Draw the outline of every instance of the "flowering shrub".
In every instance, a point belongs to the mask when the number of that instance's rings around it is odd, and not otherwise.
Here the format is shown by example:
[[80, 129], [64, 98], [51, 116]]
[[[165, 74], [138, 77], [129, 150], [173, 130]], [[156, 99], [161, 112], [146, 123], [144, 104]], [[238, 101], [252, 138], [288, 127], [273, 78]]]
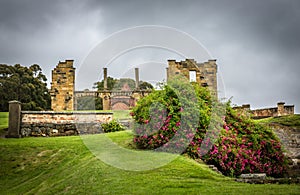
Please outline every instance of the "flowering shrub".
[[[219, 116], [215, 113], [223, 113], [216, 110], [212, 111], [213, 105], [217, 105], [221, 103], [214, 102], [207, 89], [195, 84], [190, 88], [183, 82], [178, 80], [170, 85], [164, 86], [162, 90], [153, 91], [150, 95], [140, 100], [137, 105], [133, 110], [131, 114], [136, 123], [134, 129], [135, 136], [133, 141], [139, 149], [159, 149], [157, 148], [173, 146], [164, 151], [175, 152], [184, 152], [193, 158], [197, 159], [201, 158], [206, 162], [215, 165], [224, 175], [235, 176], [245, 173], [262, 172], [272, 176], [279, 176], [285, 169], [285, 158], [283, 154], [280, 142], [271, 130], [267, 128], [254, 123], [251, 119], [244, 115], [240, 115], [230, 107], [230, 102], [226, 106], [226, 111], [225, 116]], [[182, 91], [185, 96], [191, 98], [179, 98], [177, 90]], [[184, 142], [188, 142], [184, 151], [179, 150], [184, 146]], [[194, 90], [195, 100], [194, 97], [190, 90]], [[216, 125], [219, 121], [220, 126]], [[197, 120], [192, 119], [197, 117]]]
[[280, 141], [270, 129], [254, 123], [252, 120], [243, 115], [240, 115], [229, 106], [228, 105], [224, 120], [223, 129], [219, 138], [215, 144], [214, 143], [212, 150], [203, 158], [209, 163], [211, 163], [218, 167], [221, 172], [226, 175], [235, 176], [245, 173], [266, 173], [271, 176], [281, 176], [286, 168], [286, 160], [283, 153]]
[[[136, 123], [135, 122], [134, 133], [135, 133], [134, 142], [138, 148], [145, 149], [155, 149], [164, 146], [167, 151], [172, 152], [178, 152], [184, 145], [188, 146], [199, 129], [204, 129], [208, 126], [210, 119], [210, 103], [211, 99], [208, 89], [199, 87], [197, 84], [190, 85], [190, 83], [186, 83], [180, 79], [177, 79], [169, 85], [165, 85], [162, 90], [158, 90], [154, 91], [146, 97], [140, 100], [137, 105], [133, 110], [131, 114]], [[177, 94], [181, 96], [179, 98]]]

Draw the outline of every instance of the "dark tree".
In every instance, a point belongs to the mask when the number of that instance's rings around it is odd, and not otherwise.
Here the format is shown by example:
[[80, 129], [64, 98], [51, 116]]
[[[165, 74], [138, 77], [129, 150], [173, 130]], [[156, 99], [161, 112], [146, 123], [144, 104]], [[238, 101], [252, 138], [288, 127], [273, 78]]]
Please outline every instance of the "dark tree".
[[0, 111], [8, 111], [8, 102], [12, 100], [17, 100], [21, 102], [23, 110], [45, 110], [50, 109], [51, 101], [50, 95], [48, 91], [46, 81], [47, 81], [46, 77], [42, 72], [42, 70], [39, 65], [35, 64], [31, 65], [29, 68], [17, 64], [13, 66], [4, 64], [0, 64]]
[[141, 88], [139, 89], [146, 90], [152, 90], [154, 88], [151, 83], [145, 82], [146, 81], [141, 81], [139, 87]]
[[[111, 77], [108, 77], [107, 80], [107, 84], [108, 90], [112, 90], [113, 89], [115, 84], [117, 81], [118, 80]], [[100, 91], [104, 90], [104, 80], [102, 80], [102, 81], [94, 83], [94, 87], [92, 87]]]
[[[115, 79], [111, 77], [108, 77], [107, 83], [108, 87], [108, 90], [120, 90], [124, 89], [125, 84], [126, 85], [128, 86], [130, 90], [134, 90], [135, 88], [135, 80], [128, 78]], [[149, 89], [153, 89], [154, 87], [149, 83], [144, 81], [140, 81], [140, 86], [139, 84], [140, 89], [148, 90]], [[104, 80], [102, 80], [102, 81], [94, 83], [94, 88], [100, 91], [104, 89]]]

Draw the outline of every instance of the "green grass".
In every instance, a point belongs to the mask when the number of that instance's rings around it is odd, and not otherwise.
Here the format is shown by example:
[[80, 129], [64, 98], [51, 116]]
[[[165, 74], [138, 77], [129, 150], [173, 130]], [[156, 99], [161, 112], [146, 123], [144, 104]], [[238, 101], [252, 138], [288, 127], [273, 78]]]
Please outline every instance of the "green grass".
[[4, 129], [8, 128], [8, 112], [0, 112], [0, 136], [4, 135], [6, 133]]
[[117, 119], [126, 119], [130, 118], [131, 120], [131, 118], [130, 114], [131, 110], [115, 110], [111, 111], [114, 113], [114, 118]]
[[295, 115], [291, 115], [276, 117], [271, 117], [263, 119], [255, 120], [259, 123], [267, 124], [271, 123], [275, 123], [291, 127], [299, 128], [300, 130], [300, 114], [293, 114]]
[[0, 128], [7, 128], [8, 126], [8, 112], [0, 112]]
[[[72, 136], [68, 137], [34, 138], [12, 139], [6, 139], [0, 138], [0, 190], [1, 194], [299, 194], [300, 186], [294, 185], [278, 185], [274, 184], [260, 185], [238, 183], [229, 178], [217, 174], [208, 169], [206, 165], [197, 163], [189, 158], [182, 156], [177, 157], [175, 160], [164, 166], [152, 170], [144, 171], [128, 171], [116, 168], [104, 163], [96, 158], [87, 148], [79, 136]], [[114, 132], [106, 135], [121, 146], [125, 146], [129, 148], [128, 144], [132, 138], [132, 133], [130, 131]], [[105, 135], [94, 135], [94, 138], [100, 139]]]

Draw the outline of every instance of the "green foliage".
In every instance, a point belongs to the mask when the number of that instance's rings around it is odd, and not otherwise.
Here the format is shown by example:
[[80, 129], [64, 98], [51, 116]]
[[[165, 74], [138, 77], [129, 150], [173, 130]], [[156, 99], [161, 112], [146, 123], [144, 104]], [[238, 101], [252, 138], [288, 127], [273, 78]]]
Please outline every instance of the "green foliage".
[[271, 129], [255, 123], [251, 119], [244, 115], [240, 115], [228, 105], [225, 118], [224, 119], [223, 129], [219, 138], [210, 152], [204, 158], [207, 162], [215, 165], [224, 175], [237, 176], [243, 173], [266, 173], [271, 176], [282, 176], [282, 175], [286, 169], [287, 163], [285, 156], [284, 156], [280, 141], [276, 136]]
[[[117, 81], [118, 80], [111, 77], [107, 77], [107, 84], [108, 90], [112, 90], [113, 89], [115, 84]], [[102, 81], [94, 83], [94, 88], [100, 91], [104, 90], [104, 80], [102, 80]]]
[[[128, 78], [115, 79], [111, 77], [108, 77], [107, 80], [107, 84], [108, 90], [121, 90], [125, 88], [123, 87], [128, 87], [130, 91], [135, 89], [135, 80]], [[140, 89], [145, 90], [153, 89], [153, 86], [149, 83], [144, 81], [140, 81], [140, 86], [139, 84]], [[104, 90], [104, 80], [102, 80], [102, 81], [94, 83], [94, 88], [100, 91]]]
[[152, 84], [149, 83], [144, 81], [140, 81], [139, 89], [140, 88], [142, 90], [151, 90], [155, 88], [153, 87]]
[[28, 68], [17, 64], [13, 66], [2, 64], [0, 64], [0, 111], [8, 111], [8, 102], [12, 100], [17, 100], [21, 102], [23, 110], [45, 110], [50, 109], [50, 95], [47, 88], [46, 81], [47, 81], [46, 76], [42, 74], [42, 70], [39, 65], [36, 64], [32, 65]]
[[4, 135], [6, 133], [5, 129], [6, 131], [8, 127], [8, 112], [0, 112], [0, 136]]
[[[137, 124], [134, 130], [136, 135], [134, 141], [139, 149], [154, 149], [163, 146], [168, 147], [175, 152], [184, 147], [184, 143], [188, 144], [195, 135], [201, 132], [208, 127], [211, 118], [210, 114], [211, 106], [211, 97], [207, 88], [204, 88], [195, 83], [191, 84], [183, 79], [178, 77], [172, 81], [167, 85], [163, 86], [163, 89], [154, 91], [149, 95], [138, 102], [136, 107], [133, 108], [132, 115]], [[172, 138], [173, 142], [169, 142]], [[202, 135], [199, 135], [199, 140]], [[174, 140], [173, 137], [177, 137]]]
[[[10, 139], [4, 139], [0, 138], [0, 188], [1, 194], [150, 194], [259, 194], [298, 194], [300, 190], [300, 185], [289, 185], [267, 184], [251, 185], [237, 182], [217, 174], [208, 169], [206, 165], [197, 163], [192, 160], [182, 156], [175, 159], [170, 163], [162, 167], [153, 170], [145, 171], [129, 171], [116, 168], [106, 164], [93, 155], [86, 147], [79, 136], [69, 136], [65, 137]], [[131, 133], [127, 131], [113, 133], [93, 135], [97, 137], [108, 136], [118, 144], [128, 142], [133, 138]]]
[[274, 123], [280, 124], [282, 125], [291, 127], [300, 128], [300, 114], [293, 114], [295, 115], [291, 115], [276, 117], [271, 117], [263, 119], [255, 120], [258, 123], [267, 123], [265, 124]]
[[[286, 162], [280, 142], [273, 132], [269, 129], [260, 125], [254, 123], [250, 118], [238, 114], [231, 108], [230, 103], [223, 105], [213, 100], [206, 88], [200, 87], [196, 84], [191, 88], [179, 79], [178, 79], [164, 86], [162, 90], [155, 91], [138, 102], [137, 106], [133, 108], [132, 115], [136, 123], [134, 130], [135, 137], [133, 141], [139, 149], [150, 149], [165, 148], [171, 144], [173, 150], [164, 150], [171, 152], [178, 152], [176, 149], [182, 147], [184, 143], [188, 141], [185, 152], [191, 157], [197, 159], [202, 159], [218, 167], [223, 174], [233, 176], [237, 176], [243, 173], [263, 172], [273, 176], [281, 176], [285, 170]], [[172, 140], [180, 134], [180, 139], [175, 139], [176, 143], [173, 145]], [[180, 92], [187, 95], [183, 97], [176, 96]], [[194, 90], [195, 100], [191, 90]]]
[[110, 132], [122, 131], [126, 129], [119, 123], [115, 120], [110, 121], [112, 122], [106, 123], [101, 124], [101, 126], [103, 130], [105, 133]]

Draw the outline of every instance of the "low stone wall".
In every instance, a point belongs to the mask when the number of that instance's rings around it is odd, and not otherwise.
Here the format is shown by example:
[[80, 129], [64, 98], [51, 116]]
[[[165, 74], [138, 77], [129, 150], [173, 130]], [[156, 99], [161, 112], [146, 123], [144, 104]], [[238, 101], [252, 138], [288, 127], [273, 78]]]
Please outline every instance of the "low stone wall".
[[244, 114], [250, 114], [252, 118], [257, 119], [271, 117], [275, 117], [279, 116], [290, 115], [294, 114], [294, 105], [285, 105], [285, 103], [283, 102], [278, 102], [277, 105], [277, 107], [269, 108], [258, 109], [252, 110], [250, 108], [250, 104], [245, 104], [241, 106], [237, 106], [232, 108]]
[[269, 124], [269, 127], [271, 127], [275, 133], [279, 138], [286, 152], [285, 155], [290, 159], [288, 168], [287, 173], [289, 177], [300, 177], [300, 129], [295, 128], [281, 125], [280, 124], [272, 123], [274, 124]]
[[29, 136], [59, 136], [68, 135], [89, 134], [102, 133], [101, 124], [109, 122], [113, 119], [113, 113], [107, 112], [66, 112], [44, 111], [21, 111], [21, 118], [20, 133], [22, 137]]

